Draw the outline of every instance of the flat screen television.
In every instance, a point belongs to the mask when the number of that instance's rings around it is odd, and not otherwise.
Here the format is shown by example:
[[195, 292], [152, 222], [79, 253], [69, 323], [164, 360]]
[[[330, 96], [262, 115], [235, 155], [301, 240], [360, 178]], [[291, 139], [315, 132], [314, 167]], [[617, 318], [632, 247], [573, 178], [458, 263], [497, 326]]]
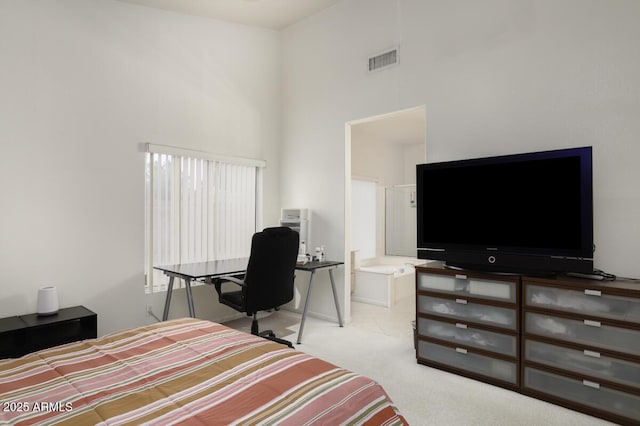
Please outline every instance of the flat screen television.
[[540, 152], [423, 164], [416, 165], [417, 215], [417, 258], [443, 261], [450, 267], [497, 272], [543, 275], [568, 272], [593, 273], [593, 206], [592, 183], [592, 147], [581, 147]]

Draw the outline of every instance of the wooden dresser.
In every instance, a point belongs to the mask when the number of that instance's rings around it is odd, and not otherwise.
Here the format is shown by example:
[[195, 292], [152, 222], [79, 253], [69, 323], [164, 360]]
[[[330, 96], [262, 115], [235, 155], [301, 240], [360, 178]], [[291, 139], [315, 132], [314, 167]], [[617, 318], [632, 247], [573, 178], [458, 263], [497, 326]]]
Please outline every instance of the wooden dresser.
[[519, 389], [520, 313], [519, 277], [457, 272], [441, 268], [426, 268], [419, 267], [416, 271], [417, 298], [416, 303], [417, 358], [420, 363], [513, 389]]
[[417, 362], [514, 390], [533, 397], [621, 424], [640, 424], [640, 283], [596, 281], [563, 277], [547, 278], [467, 272], [444, 269], [438, 262], [416, 267], [416, 308]]
[[522, 277], [523, 293], [523, 306], [522, 393], [623, 424], [640, 423], [640, 284], [617, 282], [605, 282], [574, 279], [546, 279]]

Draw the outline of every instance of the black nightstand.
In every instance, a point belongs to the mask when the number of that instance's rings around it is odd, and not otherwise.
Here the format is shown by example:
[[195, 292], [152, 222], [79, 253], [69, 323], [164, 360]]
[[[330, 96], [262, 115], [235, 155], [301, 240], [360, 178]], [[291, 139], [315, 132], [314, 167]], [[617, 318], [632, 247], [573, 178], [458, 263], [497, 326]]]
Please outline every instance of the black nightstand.
[[82, 306], [60, 309], [57, 314], [46, 316], [41, 316], [34, 314], [10, 317], [0, 319], [0, 358], [14, 358], [36, 351], [71, 342], [97, 337], [97, 314]]

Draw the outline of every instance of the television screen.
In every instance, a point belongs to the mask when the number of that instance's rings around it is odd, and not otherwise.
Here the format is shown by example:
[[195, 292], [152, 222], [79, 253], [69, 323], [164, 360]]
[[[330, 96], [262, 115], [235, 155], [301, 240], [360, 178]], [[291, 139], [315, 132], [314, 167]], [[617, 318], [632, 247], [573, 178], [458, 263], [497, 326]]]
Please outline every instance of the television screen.
[[443, 260], [449, 264], [469, 268], [511, 272], [592, 272], [593, 235], [592, 198], [592, 170], [591, 147], [560, 150], [417, 165], [418, 258]]

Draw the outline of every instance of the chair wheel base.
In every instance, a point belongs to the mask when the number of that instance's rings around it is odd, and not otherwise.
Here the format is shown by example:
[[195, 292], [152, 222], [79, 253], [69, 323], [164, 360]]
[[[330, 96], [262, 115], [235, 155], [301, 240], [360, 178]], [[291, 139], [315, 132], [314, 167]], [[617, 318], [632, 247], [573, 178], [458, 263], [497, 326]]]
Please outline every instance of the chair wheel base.
[[291, 342], [277, 337], [271, 331], [271, 334], [266, 334], [260, 333], [259, 335], [264, 338], [283, 345], [287, 346], [292, 349], [296, 349], [295, 348]]
[[276, 337], [275, 333], [271, 330], [266, 330], [258, 333], [259, 336], [264, 337], [271, 338]]

